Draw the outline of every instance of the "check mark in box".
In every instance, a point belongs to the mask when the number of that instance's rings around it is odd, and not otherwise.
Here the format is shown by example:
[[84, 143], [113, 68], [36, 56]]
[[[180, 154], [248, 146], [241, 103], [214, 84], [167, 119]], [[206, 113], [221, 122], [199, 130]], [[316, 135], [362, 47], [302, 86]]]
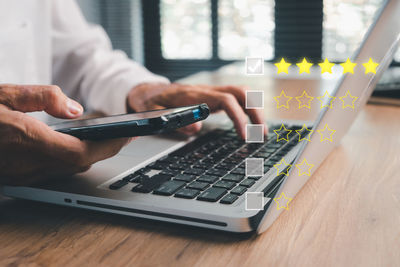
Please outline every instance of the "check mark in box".
[[262, 210], [264, 206], [264, 196], [263, 192], [246, 192], [245, 195], [245, 209], [248, 210]]
[[264, 159], [262, 158], [246, 158], [245, 163], [245, 172], [246, 176], [257, 177], [263, 176], [264, 172]]
[[246, 57], [245, 65], [246, 69], [246, 74], [249, 75], [263, 75], [264, 73], [264, 61], [263, 57]]
[[263, 143], [264, 141], [264, 124], [246, 124], [246, 143]]
[[260, 90], [247, 90], [246, 93], [246, 109], [263, 109], [264, 107], [264, 91]]

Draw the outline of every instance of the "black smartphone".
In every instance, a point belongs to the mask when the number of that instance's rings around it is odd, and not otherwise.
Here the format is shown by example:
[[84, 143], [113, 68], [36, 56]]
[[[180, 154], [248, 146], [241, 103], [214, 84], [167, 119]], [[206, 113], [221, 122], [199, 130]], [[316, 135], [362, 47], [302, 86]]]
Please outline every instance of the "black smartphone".
[[174, 108], [148, 111], [144, 112], [103, 117], [90, 119], [67, 121], [55, 124], [49, 126], [54, 130], [77, 137], [83, 140], [98, 140], [115, 138], [141, 136], [158, 134], [180, 128], [207, 118], [209, 114], [209, 109], [206, 103], [198, 105]]

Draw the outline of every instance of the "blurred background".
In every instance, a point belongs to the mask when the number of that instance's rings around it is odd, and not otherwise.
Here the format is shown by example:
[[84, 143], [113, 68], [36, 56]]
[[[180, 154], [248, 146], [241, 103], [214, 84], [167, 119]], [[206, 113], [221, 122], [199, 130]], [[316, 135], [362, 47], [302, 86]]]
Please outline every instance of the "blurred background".
[[[242, 60], [247, 56], [263, 56], [266, 61], [274, 61], [282, 56], [293, 62], [305, 57], [315, 62], [327, 57], [331, 61], [343, 61], [355, 51], [372, 21], [375, 13], [383, 3], [383, 0], [217, 0], [77, 0], [89, 22], [102, 25], [111, 38], [114, 48], [123, 50], [133, 59], [143, 64], [153, 72], [166, 76], [172, 81], [203, 70], [212, 70], [235, 61]], [[395, 65], [400, 61], [400, 52], [396, 52]]]

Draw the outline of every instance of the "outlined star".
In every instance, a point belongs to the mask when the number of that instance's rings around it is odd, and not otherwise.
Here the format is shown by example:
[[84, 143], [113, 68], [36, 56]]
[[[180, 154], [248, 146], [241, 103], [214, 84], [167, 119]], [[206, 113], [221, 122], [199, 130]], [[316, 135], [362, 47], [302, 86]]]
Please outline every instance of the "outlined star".
[[324, 62], [317, 64], [320, 66], [321, 70], [321, 74], [326, 72], [331, 73], [332, 73], [332, 67], [336, 64], [329, 62], [329, 61], [326, 57], [324, 61]]
[[[286, 128], [283, 123], [282, 123], [281, 127], [279, 129], [275, 129], [274, 131], [277, 136], [277, 142], [281, 141], [279, 140], [284, 140], [288, 142], [289, 140], [289, 136], [292, 131], [293, 130], [286, 129]], [[280, 137], [281, 135], [279, 132], [283, 131], [282, 130], [288, 133], [286, 133], [286, 138], [284, 137]], [[284, 135], [283, 133], [282, 135]]]
[[[359, 97], [353, 96], [351, 95], [349, 91], [350, 90], [347, 90], [346, 95], [338, 98], [343, 102], [342, 104], [342, 108], [345, 109], [347, 107], [349, 107], [354, 110], [354, 106], [355, 102], [358, 98]], [[351, 101], [351, 105], [349, 104], [345, 104], [345, 102], [350, 103]], [[351, 99], [349, 102], [349, 98]]]
[[[280, 95], [279, 96], [275, 96], [274, 99], [277, 103], [277, 109], [281, 108], [279, 107], [284, 107], [288, 109], [289, 109], [289, 101], [294, 97], [287, 96], [284, 91], [285, 90], [282, 90]], [[284, 98], [286, 99], [286, 104], [280, 104], [281, 100], [279, 99]]]
[[[322, 142], [326, 140], [332, 142], [333, 142], [333, 135], [336, 131], [337, 130], [330, 129], [328, 125], [329, 124], [325, 124], [325, 127], [322, 129], [316, 131], [321, 135], [321, 139], [320, 142]], [[326, 132], [328, 132], [329, 138], [324, 135], [327, 135]]]
[[354, 69], [357, 64], [358, 63], [353, 63], [348, 57], [346, 61], [346, 62], [340, 64], [343, 68], [343, 74], [348, 73], [354, 74]]
[[[315, 130], [308, 129], [306, 125], [304, 123], [303, 126], [301, 129], [297, 130], [295, 130], [296, 132], [299, 136], [299, 142], [303, 140], [311, 141], [310, 138], [311, 133]], [[303, 130], [305, 132], [307, 132], [307, 134], [305, 135], [302, 134]], [[302, 136], [306, 136], [307, 137], [302, 137]]]
[[302, 62], [296, 64], [299, 68], [299, 72], [300, 74], [304, 72], [309, 73], [310, 73], [310, 68], [313, 64], [308, 62], [306, 59], [307, 58], [303, 58]]
[[[334, 100], [337, 98], [332, 96], [327, 92], [329, 91], [325, 91], [324, 95], [322, 96], [317, 97], [317, 98], [321, 103], [321, 109], [325, 107], [329, 107], [330, 109], [332, 108], [333, 100]], [[324, 101], [324, 100], [327, 96], [328, 100], [329, 101]], [[330, 104], [325, 104], [327, 102]]]
[[376, 69], [379, 64], [373, 61], [371, 57], [369, 60], [369, 61], [363, 64], [362, 64], [365, 68], [365, 74], [370, 73], [376, 74]]
[[[287, 211], [289, 208], [288, 206], [292, 199], [293, 198], [290, 198], [286, 197], [284, 193], [282, 192], [279, 198], [274, 198], [274, 200], [277, 204], [277, 210], [281, 209], [282, 208], [286, 209]], [[284, 200], [285, 205], [282, 205], [282, 203]]]
[[[309, 96], [305, 90], [304, 90], [301, 96], [294, 97], [296, 98], [296, 99], [299, 103], [299, 109], [303, 108], [301, 107], [307, 107], [305, 108], [311, 109], [311, 103], [314, 98], [314, 97]], [[307, 102], [307, 104], [303, 104], [306, 102]]]
[[286, 73], [287, 75], [288, 73], [288, 69], [291, 64], [287, 62], [286, 62], [284, 58], [282, 58], [280, 62], [274, 64], [277, 68], [277, 72], [278, 74], [282, 72]]
[[[288, 176], [288, 173], [292, 166], [291, 164], [286, 163], [285, 159], [283, 157], [280, 162], [275, 164], [274, 166], [277, 170], [277, 176], [282, 175], [280, 174], [285, 174], [283, 175]], [[284, 167], [282, 171], [280, 171], [279, 166], [280, 166], [283, 165]]]
[[[299, 176], [305, 175], [310, 176], [311, 176], [311, 170], [314, 166], [314, 164], [309, 164], [305, 158], [301, 161], [303, 162], [295, 165], [299, 171]], [[305, 167], [307, 168], [304, 168]]]

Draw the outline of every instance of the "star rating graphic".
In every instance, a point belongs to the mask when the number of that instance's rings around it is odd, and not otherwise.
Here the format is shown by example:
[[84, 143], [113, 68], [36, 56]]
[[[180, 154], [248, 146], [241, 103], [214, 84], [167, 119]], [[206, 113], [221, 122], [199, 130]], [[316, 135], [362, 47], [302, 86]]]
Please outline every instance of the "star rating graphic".
[[376, 69], [379, 64], [375, 62], [370, 58], [368, 62], [363, 64], [362, 64], [365, 68], [365, 74], [370, 73], [376, 74]]
[[357, 64], [352, 62], [351, 61], [348, 57], [346, 61], [346, 62], [340, 64], [343, 68], [343, 74], [348, 73], [354, 74], [354, 69]]
[[[280, 174], [285, 174], [283, 175], [288, 176], [288, 173], [292, 166], [291, 164], [287, 163], [286, 162], [284, 158], [282, 158], [280, 162], [274, 165], [274, 166], [277, 170], [277, 176], [282, 175]], [[282, 170], [279, 169], [281, 169], [280, 166], [283, 166]]]
[[[345, 62], [341, 63], [337, 63], [342, 67], [342, 74], [349, 73], [354, 74], [354, 70], [357, 65], [357, 63], [351, 61], [348, 57]], [[292, 64], [288, 62], [285, 58], [281, 58], [281, 60], [274, 64], [277, 68], [277, 74], [284, 73], [289, 74], [288, 70]], [[298, 74], [306, 73], [310, 74], [310, 69], [313, 63], [309, 62], [305, 57], [301, 62], [295, 63], [298, 68]], [[326, 57], [323, 62], [319, 63], [318, 64], [321, 70], [321, 74], [326, 73], [333, 74], [332, 67], [336, 64], [329, 61]], [[376, 74], [376, 69], [380, 63], [374, 62], [372, 58], [369, 58], [369, 61], [362, 64], [365, 69], [365, 74], [371, 73]]]
[[[275, 97], [274, 98], [274, 99], [277, 103], [277, 109], [281, 108], [279, 107], [284, 107], [288, 109], [289, 109], [289, 101], [294, 97], [287, 96], [284, 91], [285, 90], [282, 90], [280, 95]], [[286, 104], [281, 104], [284, 103]]]
[[280, 62], [274, 64], [277, 68], [278, 74], [283, 72], [287, 74], [288, 74], [288, 69], [291, 64], [286, 62], [283, 57]]
[[296, 64], [299, 68], [299, 74], [306, 72], [306, 73], [310, 73], [310, 68], [313, 64], [307, 61], [306, 58], [303, 58], [302, 62]]
[[325, 124], [324, 128], [316, 131], [321, 135], [321, 137], [320, 142], [327, 141], [333, 142], [333, 135], [336, 131], [337, 130], [330, 129], [328, 125], [329, 124]]
[[[337, 98], [332, 96], [327, 92], [329, 91], [325, 91], [324, 95], [322, 96], [317, 97], [317, 98], [321, 103], [321, 109], [325, 107], [329, 107], [330, 109], [332, 108], [333, 100], [334, 100]], [[326, 104], [327, 103], [329, 104]]]
[[298, 175], [300, 176], [304, 175], [311, 176], [311, 170], [314, 166], [314, 164], [309, 164], [306, 159], [302, 159], [304, 160], [300, 163], [295, 165], [298, 170]]
[[[277, 142], [281, 141], [282, 140], [287, 141], [288, 143], [289, 139], [289, 136], [292, 131], [293, 130], [286, 129], [285, 125], [282, 123], [281, 127], [279, 129], [275, 129], [274, 131], [277, 136]], [[282, 134], [282, 131], [286, 132], [286, 134]], [[286, 136], [286, 137], [283, 136], [287, 135]], [[282, 136], [284, 137], [281, 137]]]
[[[307, 127], [304, 123], [303, 126], [301, 129], [297, 130], [295, 130], [298, 135], [299, 135], [299, 142], [304, 140], [308, 141], [312, 141], [310, 139], [310, 136], [313, 131], [313, 130], [307, 128]], [[304, 134], [305, 133], [307, 134]], [[306, 137], [303, 137], [304, 136]]]
[[303, 108], [301, 107], [307, 107], [305, 108], [311, 109], [311, 103], [314, 98], [314, 97], [309, 96], [305, 90], [304, 90], [301, 96], [294, 97], [296, 98], [296, 99], [299, 103], [299, 109]]
[[283, 208], [287, 210], [289, 209], [288, 205], [292, 200], [292, 198], [286, 197], [286, 195], [282, 192], [279, 198], [274, 198], [274, 200], [277, 204], [277, 210]]
[[324, 62], [318, 64], [321, 68], [321, 74], [326, 72], [331, 73], [332, 73], [332, 68], [335, 64], [334, 63], [330, 63], [328, 59], [326, 57], [324, 61]]
[[[359, 98], [355, 96], [352, 96], [348, 89], [346, 95], [338, 98], [344, 103], [342, 103], [342, 107], [344, 110], [347, 106], [348, 107], [354, 110], [354, 107], [355, 101]], [[350, 103], [352, 104], [349, 104]]]

